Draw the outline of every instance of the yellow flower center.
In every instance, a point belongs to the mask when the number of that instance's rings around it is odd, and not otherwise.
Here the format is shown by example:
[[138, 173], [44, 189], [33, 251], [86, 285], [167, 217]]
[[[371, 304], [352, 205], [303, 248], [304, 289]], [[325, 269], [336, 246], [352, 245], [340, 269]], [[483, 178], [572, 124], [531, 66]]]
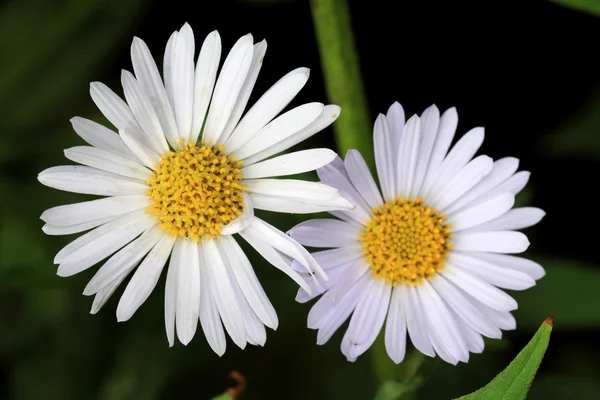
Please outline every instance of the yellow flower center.
[[446, 216], [440, 216], [438, 212], [423, 204], [423, 198], [415, 199], [398, 197], [393, 201], [389, 201], [382, 207], [373, 209], [373, 216], [359, 237], [363, 245], [364, 253], [368, 260], [374, 276], [384, 279], [393, 285], [402, 284], [416, 286], [422, 284], [424, 278], [430, 280], [441, 271], [452, 247], [448, 240], [453, 237], [449, 232], [452, 225], [443, 223]]
[[146, 192], [150, 197], [151, 205], [146, 211], [154, 215], [161, 228], [170, 235], [180, 237], [189, 237], [196, 241], [213, 238], [221, 232], [223, 226], [229, 223], [242, 214], [244, 205], [243, 199], [240, 168], [243, 162], [228, 156], [223, 150], [223, 146], [197, 146], [191, 142], [162, 156], [161, 162], [148, 182], [150, 189]]

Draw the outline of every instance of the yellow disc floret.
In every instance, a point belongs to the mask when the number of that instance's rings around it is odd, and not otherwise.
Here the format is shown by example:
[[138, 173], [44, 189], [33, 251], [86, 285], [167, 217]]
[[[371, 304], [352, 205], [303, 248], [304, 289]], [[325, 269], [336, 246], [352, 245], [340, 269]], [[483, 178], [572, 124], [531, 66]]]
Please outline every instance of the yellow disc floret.
[[373, 209], [373, 216], [359, 237], [364, 247], [364, 253], [368, 260], [374, 276], [384, 279], [395, 286], [400, 283], [414, 286], [421, 285], [424, 279], [430, 280], [441, 271], [452, 247], [448, 240], [453, 237], [449, 232], [452, 225], [444, 224], [445, 216], [440, 216], [438, 212], [423, 204], [423, 198], [415, 199], [398, 197], [394, 200], [385, 203], [383, 207]]
[[231, 222], [243, 213], [243, 199], [241, 179], [241, 162], [223, 152], [223, 146], [197, 146], [192, 143], [180, 146], [178, 150], [163, 155], [160, 164], [148, 182], [150, 189], [146, 192], [150, 196], [151, 204], [147, 211], [154, 215], [161, 228], [170, 235], [180, 237], [189, 237], [196, 241], [213, 238], [221, 232], [223, 226]]

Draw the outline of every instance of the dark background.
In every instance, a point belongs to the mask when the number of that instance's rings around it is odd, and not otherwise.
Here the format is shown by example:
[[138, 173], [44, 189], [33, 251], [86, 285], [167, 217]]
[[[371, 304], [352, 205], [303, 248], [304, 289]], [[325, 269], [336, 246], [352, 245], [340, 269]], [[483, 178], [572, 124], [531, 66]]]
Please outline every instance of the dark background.
[[[73, 238], [44, 236], [38, 217], [46, 208], [86, 198], [45, 188], [35, 178], [39, 170], [66, 163], [61, 149], [83, 143], [71, 130], [69, 118], [76, 115], [103, 121], [88, 94], [89, 81], [103, 81], [120, 94], [120, 69], [130, 69], [129, 48], [133, 35], [143, 38], [160, 64], [168, 36], [187, 21], [195, 31], [197, 50], [207, 33], [217, 28], [223, 41], [223, 57], [239, 37], [251, 31], [256, 42], [266, 37], [269, 48], [249, 105], [289, 70], [302, 66], [311, 68], [311, 79], [291, 105], [327, 100], [308, 0], [262, 0], [195, 2], [134, 0], [130, 1], [23, 0], [0, 2], [0, 399], [207, 399], [226, 390], [230, 370], [238, 370], [249, 382], [243, 398], [330, 399], [371, 399], [377, 389], [368, 352], [352, 365], [340, 353], [341, 330], [326, 346], [315, 346], [316, 333], [304, 327], [309, 306], [294, 303], [295, 284], [253, 254], [253, 264], [280, 317], [280, 328], [269, 332], [265, 348], [248, 347], [242, 352], [229, 340], [226, 354], [221, 359], [211, 351], [199, 329], [191, 345], [169, 348], [164, 331], [163, 278], [148, 301], [129, 322], [117, 324], [115, 315], [119, 291], [96, 316], [88, 314], [92, 299], [80, 295], [95, 268], [67, 280], [55, 276], [54, 254]], [[425, 362], [426, 381], [419, 395], [423, 398], [452, 398], [473, 391], [492, 379], [526, 344], [544, 318], [553, 313], [556, 327], [529, 398], [559, 399], [577, 392], [577, 398], [597, 398], [600, 392], [598, 331], [600, 326], [597, 209], [598, 164], [600, 151], [600, 19], [544, 1], [466, 2], [399, 2], [349, 1], [349, 6], [372, 121], [395, 101], [402, 103], [408, 115], [419, 113], [434, 102], [441, 110], [455, 105], [459, 113], [459, 135], [476, 126], [486, 127], [486, 140], [481, 150], [495, 159], [510, 155], [521, 159], [520, 169], [533, 171], [528, 188], [518, 202], [542, 207], [548, 214], [539, 226], [526, 230], [532, 244], [526, 255], [548, 266], [548, 275], [529, 291], [515, 294], [521, 308], [516, 313], [519, 326], [501, 341], [488, 341], [483, 355], [473, 355], [469, 363], [453, 367], [436, 359]], [[298, 147], [336, 147], [330, 127]], [[284, 231], [303, 219], [298, 216], [277, 218], [261, 214]]]

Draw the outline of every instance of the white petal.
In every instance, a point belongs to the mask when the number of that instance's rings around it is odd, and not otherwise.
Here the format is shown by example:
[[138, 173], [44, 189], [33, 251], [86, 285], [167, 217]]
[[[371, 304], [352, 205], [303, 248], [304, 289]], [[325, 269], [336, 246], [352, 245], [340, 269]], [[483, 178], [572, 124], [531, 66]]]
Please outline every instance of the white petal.
[[246, 341], [252, 345], [264, 346], [267, 338], [265, 326], [255, 313], [244, 296], [237, 282], [230, 272], [231, 282], [243, 319], [246, 335]]
[[119, 302], [117, 309], [117, 318], [119, 322], [129, 320], [137, 310], [146, 300], [157, 284], [164, 266], [170, 254], [176, 239], [170, 236], [164, 236], [148, 254], [144, 260], [137, 269], [125, 290]]
[[276, 312], [264, 291], [254, 271], [250, 262], [241, 248], [233, 238], [229, 236], [225, 236], [221, 238], [223, 248], [227, 255], [233, 273], [246, 299], [260, 320], [267, 326], [275, 330], [278, 326], [278, 320]]
[[514, 299], [503, 291], [483, 281], [478, 278], [447, 263], [443, 270], [442, 275], [447, 278], [453, 283], [467, 293], [480, 301], [484, 304], [498, 311], [511, 311], [517, 309], [518, 305]]
[[93, 121], [79, 117], [73, 117], [70, 121], [76, 133], [85, 141], [96, 148], [120, 155], [134, 161], [137, 161], [137, 157], [132, 153], [119, 136], [118, 134], [107, 128]]
[[376, 167], [383, 196], [386, 202], [395, 199], [395, 173], [392, 152], [393, 152], [390, 134], [390, 128], [386, 117], [381, 113], [377, 118], [374, 125], [374, 150]]
[[71, 254], [92, 243], [99, 238], [109, 233], [116, 228], [124, 224], [128, 224], [133, 221], [136, 221], [144, 216], [144, 212], [140, 210], [141, 211], [135, 211], [121, 216], [110, 223], [105, 224], [79, 237], [67, 245], [57, 253], [54, 259], [54, 264], [59, 264], [65, 261]]
[[253, 56], [253, 40], [252, 35], [248, 34], [239, 39], [235, 44], [229, 53], [224, 63], [216, 83], [208, 114], [203, 132], [202, 142], [208, 144], [213, 144], [217, 142], [230, 118], [250, 68]]
[[271, 225], [256, 217], [252, 224], [252, 229], [258, 233], [272, 246], [278, 251], [295, 260], [296, 260], [305, 267], [306, 271], [310, 274], [318, 273], [323, 279], [327, 279], [327, 276], [316, 261], [308, 251], [296, 241], [292, 238]]
[[425, 316], [429, 319], [430, 335], [437, 353], [446, 361], [455, 364], [459, 361], [467, 362], [469, 357], [469, 351], [460, 331], [450, 312], [439, 295], [427, 280], [424, 280], [422, 286], [417, 289], [421, 297], [423, 306], [425, 310]]
[[96, 293], [94, 299], [90, 313], [95, 314], [99, 312], [100, 310], [116, 290], [118, 287], [127, 276], [129, 271], [115, 279]]
[[206, 115], [209, 106], [215, 83], [221, 55], [221, 39], [218, 31], [213, 31], [207, 35], [202, 45], [197, 62], [195, 72], [194, 96], [193, 103], [192, 128], [191, 130], [190, 141], [194, 143], [198, 140]]
[[128, 178], [111, 173], [84, 166], [61, 166], [49, 168], [43, 171], [38, 175], [38, 179], [42, 184], [57, 189], [77, 193], [107, 196], [134, 195], [141, 195], [145, 194], [148, 187], [145, 182]]
[[292, 268], [301, 273], [301, 275], [305, 278], [307, 283], [311, 290], [311, 294], [309, 294], [300, 288], [297, 293], [295, 300], [300, 303], [305, 303], [319, 296], [336, 285], [340, 277], [347, 272], [350, 267], [350, 264], [343, 265], [328, 271], [328, 280], [324, 280], [319, 277], [314, 277], [317, 279], [308, 279], [311, 275], [306, 274], [303, 266], [296, 261], [292, 261]]
[[334, 219], [316, 219], [302, 222], [287, 233], [300, 243], [305, 246], [318, 247], [344, 247], [360, 245], [359, 239], [360, 231], [355, 225], [351, 225], [346, 222]]
[[349, 350], [349, 357], [356, 358], [362, 354], [373, 344], [383, 325], [388, 309], [392, 286], [382, 279], [372, 278], [368, 287], [364, 290], [351, 319], [347, 333], [350, 339], [351, 343]]
[[[308, 328], [315, 329], [320, 328], [324, 319], [333, 308], [338, 306], [347, 293], [351, 291], [352, 287], [368, 273], [369, 267], [363, 260], [358, 260], [349, 267], [346, 273], [341, 276], [336, 284], [323, 295], [314, 305], [309, 312], [307, 323]], [[368, 276], [364, 279], [372, 280], [372, 276]], [[358, 297], [363, 292], [361, 291], [356, 294]]]
[[494, 195], [497, 193], [508, 192], [512, 193], [516, 195], [525, 187], [529, 180], [531, 173], [527, 171], [520, 171], [495, 188], [486, 195], [489, 196]]
[[[83, 238], [89, 235], [93, 237], [93, 241], [80, 246], [69, 254], [64, 256], [58, 268], [57, 273], [60, 276], [65, 277], [74, 275], [94, 265], [112, 254], [127, 244], [138, 236], [153, 224], [153, 222], [150, 216], [135, 211], [101, 226], [72, 242], [70, 246], [82, 238], [80, 244], [84, 242]], [[90, 240], [89, 236], [85, 241]], [[68, 247], [65, 247], [60, 254]]]
[[315, 170], [328, 164], [338, 155], [330, 149], [310, 149], [286, 154], [248, 166], [242, 167], [242, 175], [243, 179], [252, 179], [290, 175], [311, 171]]
[[254, 45], [251, 65], [246, 78], [239, 95], [231, 116], [219, 140], [220, 143], [225, 143], [229, 138], [240, 120], [242, 114], [246, 107], [248, 100], [253, 89], [262, 65], [264, 56], [266, 52], [267, 46], [266, 40], [264, 40]]
[[119, 217], [109, 224], [105, 224], [96, 229], [81, 236], [71, 242], [58, 252], [54, 259], [54, 263], [57, 264], [61, 263], [66, 259], [74, 252], [87, 245], [95, 241], [99, 237], [107, 234], [112, 230], [124, 223], [128, 223], [136, 220], [144, 215], [144, 211], [134, 211]]
[[[469, 326], [465, 324], [459, 324], [458, 327], [461, 333], [469, 351], [476, 354], [479, 354], [483, 352], [485, 345], [484, 341], [482, 336]], [[450, 311], [454, 318], [459, 318], [451, 309]]]
[[388, 354], [393, 361], [397, 364], [403, 361], [406, 351], [406, 339], [407, 335], [406, 324], [406, 313], [402, 302], [400, 290], [393, 289], [391, 298], [389, 311], [387, 318], [385, 334], [385, 346]]
[[455, 249], [461, 251], [485, 252], [500, 253], [520, 253], [525, 251], [529, 247], [529, 242], [526, 235], [522, 233], [513, 231], [497, 231], [475, 232], [466, 231], [457, 233], [452, 240]]
[[337, 199], [340, 195], [339, 191], [335, 188], [317, 182], [289, 179], [261, 179], [259, 180], [248, 180], [242, 181], [248, 192], [273, 196], [287, 198], [327, 201]]
[[135, 78], [129, 71], [122, 70], [121, 80], [126, 99], [137, 122], [147, 136], [149, 143], [154, 151], [162, 154], [168, 152], [169, 148], [162, 130], [158, 117], [147, 96], [140, 85]]
[[324, 345], [331, 337], [348, 318], [355, 309], [362, 292], [365, 290], [372, 278], [368, 274], [364, 274], [359, 281], [354, 283], [350, 288], [337, 299], [335, 304], [329, 310], [321, 319], [318, 324], [317, 345]]
[[459, 198], [484, 178], [492, 170], [493, 162], [491, 158], [487, 156], [479, 156], [471, 161], [447, 181], [439, 185], [434, 194], [431, 204], [439, 210], [443, 210]]
[[442, 275], [436, 276], [431, 280], [431, 284], [452, 310], [470, 326], [478, 332], [490, 338], [501, 338], [502, 334], [500, 330], [474, 305], [470, 298], [464, 295], [463, 292], [454, 285], [446, 278]]
[[308, 103], [297, 107], [283, 114], [275, 119], [259, 130], [252, 133], [243, 144], [239, 146], [231, 140], [226, 143], [225, 147], [231, 154], [239, 159], [243, 160], [256, 154], [285, 139], [293, 136], [309, 125], [319, 117], [324, 107], [323, 103]]
[[515, 256], [500, 254], [479, 252], [477, 253], [470, 253], [471, 256], [475, 258], [481, 259], [501, 267], [510, 268], [525, 273], [530, 276], [535, 280], [538, 280], [545, 276], [545, 271], [541, 265], [531, 260]]
[[[226, 144], [226, 148], [230, 151], [234, 151], [239, 149], [260, 134], [256, 133], [264, 129], [269, 122], [287, 106], [307, 82], [310, 72], [308, 68], [299, 68], [292, 71], [283, 77], [277, 82], [252, 106], [233, 131]], [[295, 133], [318, 117], [320, 109], [311, 120], [298, 114], [297, 118], [302, 118], [302, 122], [306, 121], [303, 125], [296, 128]], [[278, 130], [284, 127], [283, 123], [275, 125]], [[287, 117], [286, 122], [293, 122], [293, 119]], [[300, 125], [296, 122], [295, 126]]]
[[217, 355], [221, 356], [225, 353], [226, 347], [226, 338], [220, 315], [216, 305], [212, 291], [213, 284], [210, 280], [210, 276], [202, 248], [202, 246], [199, 246], [199, 253], [202, 266], [200, 274], [201, 278], [200, 318], [201, 325], [207, 340], [211, 348]]
[[302, 214], [338, 210], [353, 210], [355, 206], [340, 196], [331, 200], [289, 198], [252, 193], [251, 197], [255, 208], [258, 209], [276, 212]]
[[40, 217], [43, 221], [56, 226], [69, 226], [89, 222], [95, 220], [118, 216], [133, 211], [147, 207], [150, 203], [147, 196], [115, 196], [101, 199], [78, 203], [54, 207], [44, 211]]
[[340, 114], [341, 108], [336, 105], [328, 105], [324, 106], [320, 115], [308, 125], [291, 136], [279, 140], [271, 145], [267, 148], [245, 159], [244, 162], [247, 166], [257, 162], [265, 159], [273, 155], [286, 150], [312, 136], [318, 132], [324, 129], [336, 120]]
[[407, 121], [400, 140], [398, 150], [398, 158], [396, 167], [396, 194], [403, 196], [408, 197], [412, 189], [418, 155], [419, 145], [421, 141], [421, 123], [419, 117], [415, 115]]
[[[171, 109], [174, 113], [174, 79], [175, 81], [174, 72], [174, 68], [175, 50], [178, 36], [179, 32], [175, 30], [172, 34], [166, 44], [163, 62], [163, 72], [165, 88]], [[178, 141], [179, 135], [177, 130], [177, 139]]]
[[155, 111], [163, 131], [169, 143], [175, 148], [178, 138], [177, 128], [175, 120], [167, 94], [159, 73], [157, 66], [147, 46], [144, 41], [136, 37], [134, 37], [131, 47], [131, 55], [132, 63], [136, 78], [144, 91]]
[[511, 193], [516, 195], [524, 188], [528, 181], [530, 176], [530, 172], [526, 171], [520, 171], [515, 174], [483, 195], [472, 201], [468, 206], [476, 205], [491, 198], [503, 193]]
[[231, 235], [240, 231], [244, 229], [252, 223], [254, 216], [254, 210], [253, 203], [250, 196], [247, 193], [243, 192], [243, 204], [244, 202], [243, 212], [240, 216], [230, 223], [222, 227], [220, 234], [223, 235]]
[[416, 197], [420, 193], [423, 182], [431, 156], [437, 134], [440, 121], [440, 114], [438, 109], [434, 104], [424, 111], [421, 117], [421, 142], [418, 148], [418, 155], [413, 184], [409, 196]]
[[402, 302], [405, 306], [407, 330], [411, 340], [416, 349], [422, 353], [431, 357], [435, 357], [435, 355], [429, 335], [429, 328], [424, 314], [425, 310], [420, 301], [418, 296], [417, 289], [411, 286], [400, 285], [394, 290], [400, 290], [400, 294]]
[[445, 211], [450, 214], [462, 208], [488, 192], [492, 189], [508, 179], [518, 169], [519, 160], [511, 157], [508, 157], [495, 161], [491, 172], [482, 179], [479, 183], [457, 200]]
[[215, 241], [222, 259], [225, 264], [226, 268], [237, 305], [242, 316], [244, 328], [246, 335], [246, 341], [252, 345], [264, 346], [266, 339], [266, 330], [264, 325], [253, 310], [248, 302], [237, 281], [232, 270], [229, 257], [227, 255], [222, 241]]
[[[174, 346], [175, 336], [175, 323], [177, 303], [178, 270], [180, 264], [179, 257], [182, 255], [180, 250], [175, 251], [175, 247], [172, 248], [169, 265], [167, 269], [167, 274], [165, 286], [164, 311], [165, 315], [165, 328], [168, 341], [170, 347]], [[179, 248], [182, 245], [178, 245]]]
[[451, 215], [446, 222], [452, 225], [452, 231], [456, 232], [475, 227], [479, 230], [479, 226], [488, 222], [506, 213], [514, 204], [515, 199], [513, 194], [505, 193], [472, 207], [463, 210], [458, 213]]
[[202, 244], [206, 260], [213, 295], [225, 328], [232, 339], [240, 348], [244, 349], [246, 344], [246, 335], [244, 321], [232, 287], [226, 265], [214, 240], [205, 240]]
[[[482, 144], [484, 139], [484, 129], [480, 127], [474, 128], [468, 132], [455, 144], [442, 163], [439, 168], [439, 173], [434, 184], [431, 189], [430, 194], [435, 192], [446, 186], [447, 182], [458, 174], [469, 162]], [[491, 172], [492, 166], [489, 167]], [[491, 158], [489, 163], [492, 163]]]
[[[337, 188], [340, 192], [341, 196], [357, 207], [347, 214], [347, 217], [351, 218], [359, 224], [364, 224], [371, 218], [372, 210], [362, 196], [350, 181], [345, 169], [344, 165], [341, 159], [337, 158], [332, 163], [317, 170], [317, 173], [320, 179], [324, 184]], [[336, 167], [335, 164], [338, 159], [341, 164], [341, 168]]]
[[375, 208], [383, 206], [383, 200], [376, 184], [370, 172], [368, 167], [361, 154], [356, 150], [351, 149], [347, 152], [345, 160], [345, 165], [349, 178], [353, 185], [365, 200], [371, 208]]
[[153, 170], [159, 165], [161, 160], [160, 155], [150, 148], [138, 140], [133, 136], [129, 130], [125, 129], [121, 129], [119, 132], [120, 137], [129, 149], [144, 165]]
[[477, 301], [477, 304], [481, 311], [499, 328], [503, 330], [512, 330], [516, 329], [516, 321], [513, 315], [509, 312], [499, 311], [489, 307]]
[[501, 216], [485, 223], [475, 227], [474, 230], [479, 231], [517, 230], [526, 228], [537, 224], [546, 214], [543, 210], [533, 207], [523, 207], [510, 210]]
[[398, 163], [399, 154], [398, 150], [400, 147], [400, 141], [403, 135], [405, 123], [405, 113], [401, 104], [396, 101], [387, 109], [386, 118], [388, 122], [390, 134], [390, 148], [392, 149], [391, 154], [391, 164], [395, 173], [395, 167]]
[[313, 257], [316, 261], [324, 270], [328, 270], [337, 267], [348, 264], [364, 256], [363, 247], [360, 243], [359, 245], [352, 247], [348, 247], [336, 249], [324, 250], [311, 253]]
[[186, 141], [189, 139], [192, 125], [195, 74], [194, 73], [194, 57], [195, 49], [194, 36], [191, 27], [186, 22], [177, 35], [177, 39], [174, 45], [173, 62], [171, 66], [173, 77], [173, 96], [174, 112], [180, 138]]
[[453, 107], [444, 112], [440, 118], [437, 133], [435, 136], [435, 140], [423, 180], [423, 183], [419, 192], [419, 197], [425, 197], [429, 192], [431, 188], [439, 176], [439, 170], [449, 148], [455, 133], [458, 122], [458, 116], [455, 108]]
[[462, 253], [457, 251], [453, 251], [449, 260], [454, 266], [475, 276], [495, 286], [506, 289], [515, 290], [525, 290], [535, 285], [535, 280], [523, 272], [493, 264], [471, 256], [471, 253]]
[[78, 146], [63, 150], [66, 158], [78, 163], [109, 172], [128, 177], [145, 181], [154, 173], [145, 167], [120, 155], [96, 148], [88, 146]]
[[262, 257], [272, 265], [286, 274], [307, 292], [310, 293], [310, 289], [303, 278], [295, 271], [291, 268], [290, 263], [283, 258], [269, 243], [265, 241], [263, 237], [251, 227], [239, 232], [240, 236], [250, 244]]
[[187, 239], [184, 240], [180, 239], [176, 243], [173, 251], [180, 253], [176, 257], [179, 265], [177, 267], [177, 282], [176, 325], [177, 336], [182, 344], [186, 345], [191, 341], [195, 334], [197, 327], [199, 317], [200, 301], [200, 270], [201, 266], [199, 262], [198, 245], [194, 241]]
[[91, 295], [98, 292], [109, 285], [118, 277], [128, 274], [137, 264], [154, 246], [164, 235], [163, 231], [156, 225], [143, 233], [140, 237], [129, 244], [111, 257], [96, 273], [86, 286], [83, 293], [85, 295]]
[[43, 232], [48, 235], [67, 235], [82, 232], [96, 227], [102, 225], [115, 219], [117, 217], [107, 217], [86, 222], [78, 224], [64, 226], [60, 226], [49, 224], [45, 224], [42, 228]]
[[107, 119], [119, 130], [125, 129], [129, 130], [136, 139], [145, 145], [149, 144], [148, 139], [137, 122], [128, 105], [117, 95], [109, 88], [101, 82], [92, 82], [90, 85], [90, 95], [97, 106]]

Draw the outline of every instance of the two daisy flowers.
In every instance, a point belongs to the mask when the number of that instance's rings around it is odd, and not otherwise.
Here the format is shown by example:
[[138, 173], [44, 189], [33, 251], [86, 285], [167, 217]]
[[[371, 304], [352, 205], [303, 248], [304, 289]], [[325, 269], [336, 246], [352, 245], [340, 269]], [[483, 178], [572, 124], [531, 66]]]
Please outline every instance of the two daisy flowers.
[[[210, 346], [220, 356], [226, 351], [226, 332], [237, 346], [265, 345], [267, 328], [276, 329], [279, 323], [275, 312], [238, 240], [244, 240], [270, 263], [300, 285], [296, 300], [303, 303], [321, 295], [308, 314], [308, 328], [318, 329], [317, 344], [323, 344], [349, 319], [341, 346], [343, 354], [352, 362], [369, 348], [383, 328], [388, 356], [398, 364], [404, 357], [408, 338], [421, 353], [455, 364], [484, 349], [483, 336], [498, 338], [517, 324], [511, 314], [518, 304], [501, 289], [522, 290], [531, 287], [545, 272], [536, 262], [508, 254], [524, 252], [530, 243], [518, 230], [538, 223], [545, 214], [540, 208], [513, 208], [515, 196], [527, 183], [529, 172], [517, 172], [518, 159], [474, 156], [485, 138], [482, 127], [470, 130], [451, 148], [459, 118], [453, 108], [442, 113], [434, 106], [406, 120], [402, 107], [396, 103], [374, 123], [374, 144], [379, 187], [358, 150], [350, 150], [343, 161], [330, 149], [313, 149], [277, 155], [332, 124], [341, 112], [339, 106], [307, 103], [279, 115], [306, 83], [310, 72], [300, 67], [281, 78], [246, 111], [248, 100], [261, 68], [267, 42], [254, 43], [251, 35], [242, 36], [232, 47], [221, 66], [221, 39], [216, 31], [205, 37], [196, 60], [193, 30], [187, 24], [171, 35], [165, 50], [161, 74], [145, 43], [136, 37], [130, 49], [134, 74], [124, 70], [121, 77], [125, 100], [101, 83], [91, 83], [91, 98], [118, 132], [77, 116], [71, 120], [74, 129], [89, 145], [64, 150], [67, 158], [81, 165], [52, 167], [39, 174], [40, 183], [57, 189], [106, 197], [52, 208], [42, 213], [43, 231], [51, 236], [86, 232], [59, 251], [54, 260], [60, 276], [72, 276], [106, 259], [85, 288], [84, 295], [95, 295], [91, 312], [96, 314], [126, 278], [130, 277], [116, 309], [118, 321], [128, 320], [150, 295], [166, 268], [164, 314], [168, 344], [191, 342], [199, 323]], [[334, 218], [302, 222], [286, 234], [254, 215], [256, 210], [289, 213], [330, 212]], [[284, 178], [290, 175], [316, 170], [320, 183]], [[303, 246], [328, 249], [310, 254]]]

